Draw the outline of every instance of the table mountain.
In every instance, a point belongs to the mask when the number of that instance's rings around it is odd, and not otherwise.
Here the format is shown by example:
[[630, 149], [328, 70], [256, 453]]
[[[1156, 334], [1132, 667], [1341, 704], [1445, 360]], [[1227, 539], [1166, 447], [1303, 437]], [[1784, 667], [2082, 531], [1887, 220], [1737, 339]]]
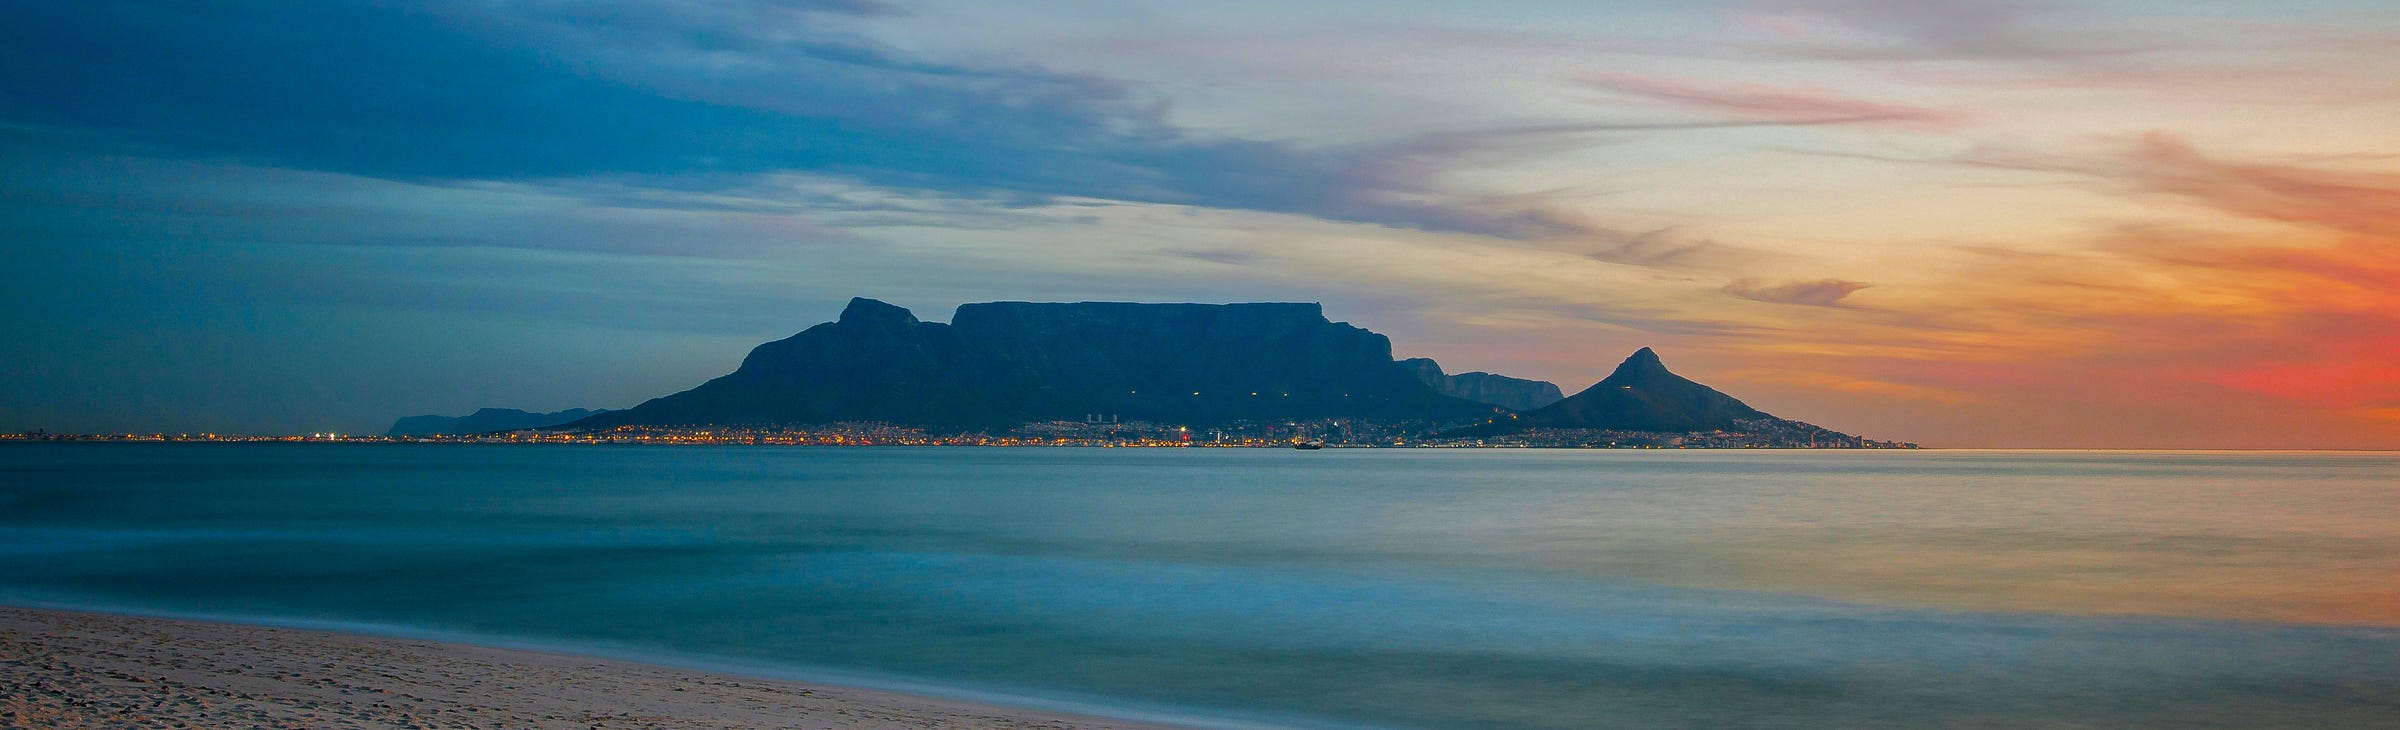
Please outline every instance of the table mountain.
[[839, 319], [755, 348], [734, 372], [687, 391], [570, 424], [579, 430], [628, 425], [745, 425], [875, 421], [954, 428], [1006, 427], [1029, 421], [1080, 419], [1088, 415], [1198, 425], [1240, 421], [1335, 418], [1450, 419], [1490, 414], [1492, 407], [1439, 394], [1393, 362], [1388, 337], [1326, 318], [1317, 303], [1183, 304], [998, 302], [962, 305], [948, 324], [918, 321], [907, 309], [860, 297], [852, 300]]
[[791, 337], [755, 347], [735, 371], [688, 390], [571, 424], [575, 429], [629, 425], [809, 424], [842, 421], [885, 421], [899, 423], [953, 425], [997, 423], [1016, 415], [998, 396], [979, 387], [982, 358], [969, 352], [951, 325], [918, 321], [908, 310], [874, 300], [853, 299], [837, 321], [813, 326]]

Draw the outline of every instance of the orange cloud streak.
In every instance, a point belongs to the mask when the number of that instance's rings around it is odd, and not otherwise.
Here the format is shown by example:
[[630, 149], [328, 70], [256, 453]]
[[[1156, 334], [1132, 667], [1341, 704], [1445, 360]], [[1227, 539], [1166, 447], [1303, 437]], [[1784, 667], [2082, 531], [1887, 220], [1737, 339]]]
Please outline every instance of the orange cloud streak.
[[1857, 124], [1880, 123], [1935, 129], [1950, 128], [1962, 120], [1958, 114], [1938, 109], [1869, 100], [1821, 89], [1797, 89], [1748, 84], [1738, 85], [1704, 86], [1687, 82], [1612, 73], [1594, 73], [1581, 79], [1586, 86], [1604, 91], [1643, 98], [1710, 113], [1753, 120], [1797, 124]]
[[[1981, 150], [1963, 164], [2089, 176], [2138, 199], [2170, 198], [2246, 219], [2282, 224], [2283, 233], [2239, 233], [2187, 224], [2117, 224], [2071, 249], [2039, 251], [1986, 246], [1950, 248], [1958, 273], [1935, 281], [1878, 282], [1876, 307], [1787, 309], [1786, 331], [1770, 342], [1733, 344], [1740, 357], [1844, 374], [1839, 382], [1775, 382], [1760, 375], [1758, 383], [1825, 392], [1957, 394], [1921, 400], [1982, 413], [1962, 425], [2020, 416], [2022, 429], [2042, 418], [2066, 424], [2085, 411], [2098, 422], [2134, 424], [2158, 434], [2198, 434], [2216, 444], [2400, 444], [2400, 337], [2400, 175], [2329, 169], [2285, 162], [2228, 161], [2173, 135], [2151, 133], [2109, 156], [2082, 159]], [[2163, 435], [2155, 444], [2192, 443]]]

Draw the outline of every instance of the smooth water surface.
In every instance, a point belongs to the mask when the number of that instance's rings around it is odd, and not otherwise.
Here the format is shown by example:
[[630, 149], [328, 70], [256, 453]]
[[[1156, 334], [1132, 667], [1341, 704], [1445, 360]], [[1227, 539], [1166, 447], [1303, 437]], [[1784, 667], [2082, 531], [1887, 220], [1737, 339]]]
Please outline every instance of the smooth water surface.
[[73, 444], [0, 446], [0, 602], [344, 625], [1015, 697], [1239, 723], [1440, 728], [1739, 727], [2400, 727], [2400, 455], [2381, 454], [769, 448]]

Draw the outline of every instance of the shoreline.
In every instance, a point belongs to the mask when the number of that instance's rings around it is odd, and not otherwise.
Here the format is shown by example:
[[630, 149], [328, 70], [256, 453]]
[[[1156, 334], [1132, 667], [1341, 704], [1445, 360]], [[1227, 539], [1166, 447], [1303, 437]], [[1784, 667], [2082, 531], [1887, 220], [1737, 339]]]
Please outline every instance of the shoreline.
[[[708, 441], [574, 440], [356, 438], [327, 439], [267, 437], [257, 438], [100, 437], [12, 438], [0, 433], [0, 444], [131, 444], [348, 445], [497, 446], [627, 446], [669, 448], [725, 447], [806, 449], [953, 448], [962, 449], [1138, 449], [1295, 450], [1290, 444], [1174, 442], [1010, 443], [945, 442], [941, 443], [873, 442], [835, 443], [760, 443], [737, 440]], [[1790, 452], [1815, 451], [1833, 452], [1959, 450], [1916, 446], [1587, 446], [1576, 445], [1415, 443], [1402, 445], [1361, 443], [1327, 444], [1312, 450], [1535, 450], [1558, 451], [1767, 451]], [[1980, 449], [2003, 451], [2108, 451], [2104, 449]], [[2255, 450], [2260, 451], [2368, 451], [2372, 450]], [[2169, 449], [2128, 451], [2210, 451]]]
[[[7, 438], [12, 434], [0, 434], [0, 447], [12, 445], [270, 445], [315, 446], [348, 445], [530, 447], [631, 447], [668, 449], [731, 448], [831, 450], [934, 449], [988, 450], [993, 449], [1077, 450], [1144, 449], [1291, 451], [1288, 445], [1179, 444], [1150, 446], [1085, 444], [993, 445], [989, 444], [761, 444], [733, 441], [694, 443], [571, 441], [457, 440], [369, 438], [347, 439], [228, 438], [118, 437]], [[2217, 447], [1985, 447], [1979, 446], [1851, 447], [1734, 447], [1680, 446], [1676, 447], [1505, 445], [1462, 446], [1452, 445], [1416, 445], [1328, 444], [1324, 450], [1425, 451], [1665, 452], [1873, 453], [2074, 454], [2278, 454], [2400, 456], [2400, 448], [2239, 448]]]
[[877, 730], [934, 727], [1005, 730], [1171, 730], [1200, 726], [1124, 719], [892, 690], [769, 678], [562, 652], [328, 630], [0, 604], [0, 727], [184, 727], [399, 728], [498, 727], [551, 729], [626, 728], [668, 729], [826, 727]]

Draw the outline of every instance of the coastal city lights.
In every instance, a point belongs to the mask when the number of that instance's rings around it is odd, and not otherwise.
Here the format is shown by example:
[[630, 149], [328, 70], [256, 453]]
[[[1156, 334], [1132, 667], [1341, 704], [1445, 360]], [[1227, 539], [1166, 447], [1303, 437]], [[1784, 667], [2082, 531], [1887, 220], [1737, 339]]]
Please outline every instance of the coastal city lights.
[[1761, 430], [1664, 433], [1591, 429], [1534, 429], [1501, 436], [1448, 438], [1425, 434], [1425, 424], [1343, 420], [1263, 424], [1241, 423], [1195, 430], [1186, 426], [1133, 422], [1094, 424], [1069, 420], [1030, 424], [999, 434], [934, 432], [923, 428], [871, 423], [835, 424], [804, 428], [714, 426], [702, 428], [622, 427], [586, 432], [530, 430], [468, 435], [390, 436], [319, 434], [280, 436], [252, 436], [217, 434], [100, 434], [0, 433], [0, 441], [231, 443], [588, 444], [791, 446], [853, 446], [1080, 447], [1133, 448], [1284, 448], [1313, 437], [1334, 448], [1455, 448], [1488, 447], [1729, 449], [1733, 448], [1883, 449], [1916, 448], [1915, 444], [1858, 438], [1828, 431], [1786, 428], [1761, 423]]

